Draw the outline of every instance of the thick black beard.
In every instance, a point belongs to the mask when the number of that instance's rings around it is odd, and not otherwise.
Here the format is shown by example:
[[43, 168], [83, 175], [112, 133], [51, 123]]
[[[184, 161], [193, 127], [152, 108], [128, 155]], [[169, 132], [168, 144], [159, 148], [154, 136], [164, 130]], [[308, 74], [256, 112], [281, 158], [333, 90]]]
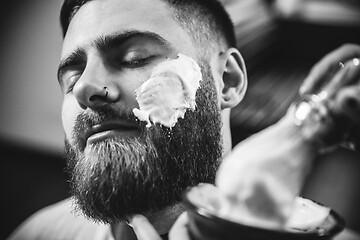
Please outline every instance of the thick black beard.
[[184, 119], [179, 119], [178, 123], [171, 129], [158, 125], [154, 125], [149, 128], [143, 126], [141, 136], [137, 138], [111, 138], [85, 147], [80, 145], [78, 139], [84, 128], [100, 122], [106, 119], [114, 119], [125, 118], [129, 121], [134, 121], [135, 117], [131, 113], [119, 114], [116, 110], [109, 107], [91, 115], [80, 115], [76, 121], [73, 138], [76, 144], [70, 144], [69, 140], [65, 140], [65, 148], [68, 159], [68, 167], [71, 177], [71, 188], [79, 209], [88, 217], [96, 221], [107, 223], [113, 223], [126, 220], [127, 215], [137, 213], [144, 214], [157, 211], [181, 201], [181, 195], [187, 187], [196, 185], [202, 182], [213, 183], [222, 154], [221, 131], [221, 118], [214, 81], [212, 78], [209, 66], [205, 65], [203, 69], [203, 80], [200, 88], [197, 92], [197, 106], [195, 111], [186, 112]]

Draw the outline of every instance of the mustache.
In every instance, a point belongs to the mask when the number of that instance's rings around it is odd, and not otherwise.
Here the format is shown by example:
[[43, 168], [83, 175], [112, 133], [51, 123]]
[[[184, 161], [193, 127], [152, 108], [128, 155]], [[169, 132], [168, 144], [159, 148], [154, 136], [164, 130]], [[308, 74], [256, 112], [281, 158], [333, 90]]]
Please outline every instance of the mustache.
[[96, 125], [102, 124], [102, 123], [110, 121], [122, 121], [132, 123], [138, 125], [142, 131], [145, 127], [145, 123], [140, 122], [133, 113], [130, 109], [125, 110], [121, 110], [112, 106], [103, 106], [102, 108], [95, 111], [88, 112], [84, 111], [76, 117], [72, 135], [72, 138], [75, 140], [76, 144], [80, 144], [81, 149], [83, 149], [85, 143], [82, 139], [83, 134]]

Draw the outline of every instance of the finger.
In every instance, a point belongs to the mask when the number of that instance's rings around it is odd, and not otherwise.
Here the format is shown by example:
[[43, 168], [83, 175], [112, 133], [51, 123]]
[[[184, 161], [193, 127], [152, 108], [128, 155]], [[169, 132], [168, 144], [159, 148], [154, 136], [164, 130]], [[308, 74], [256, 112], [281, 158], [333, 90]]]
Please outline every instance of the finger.
[[324, 91], [328, 93], [329, 97], [337, 93], [340, 89], [344, 87], [344, 86], [353, 85], [360, 81], [360, 64], [355, 60], [360, 61], [357, 59], [353, 59], [353, 60], [346, 62], [343, 69], [338, 72], [335, 76], [323, 89]]
[[188, 231], [187, 225], [188, 221], [188, 217], [187, 212], [183, 212], [178, 218], [172, 227], [169, 233], [169, 239], [172, 240], [190, 240], [190, 237]]
[[299, 91], [301, 95], [314, 92], [326, 79], [335, 73], [340, 67], [339, 62], [345, 62], [353, 58], [360, 56], [360, 46], [353, 44], [346, 44], [341, 47], [333, 51], [326, 55], [316, 64], [314, 66], [311, 70], [308, 76], [304, 81]]
[[135, 214], [129, 218], [129, 224], [133, 229], [136, 235], [138, 240], [162, 240], [162, 239], [155, 229], [145, 216], [139, 214]]
[[321, 62], [315, 65], [314, 66], [307, 77], [306, 77], [299, 90], [299, 94], [302, 95], [316, 92], [321, 86], [323, 84], [329, 79], [333, 77], [336, 72], [341, 69], [342, 65], [338, 62], [335, 64], [331, 63], [327, 64], [326, 61], [321, 61]]
[[359, 124], [360, 118], [360, 86], [350, 86], [341, 90], [337, 95], [331, 107], [332, 112], [333, 112], [337, 115], [343, 116], [347, 118], [350, 122]]

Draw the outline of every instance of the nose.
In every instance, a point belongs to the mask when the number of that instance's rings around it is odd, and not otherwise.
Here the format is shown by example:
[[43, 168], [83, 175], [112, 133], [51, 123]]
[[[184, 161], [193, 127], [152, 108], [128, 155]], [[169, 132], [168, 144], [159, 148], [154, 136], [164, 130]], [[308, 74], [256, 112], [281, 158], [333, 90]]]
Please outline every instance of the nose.
[[96, 66], [91, 68], [87, 66], [79, 80], [76, 83], [73, 88], [73, 93], [80, 107], [84, 109], [88, 108], [95, 109], [110, 103], [114, 101], [114, 96], [116, 89], [112, 86], [110, 86], [110, 74], [105, 68], [98, 64]]

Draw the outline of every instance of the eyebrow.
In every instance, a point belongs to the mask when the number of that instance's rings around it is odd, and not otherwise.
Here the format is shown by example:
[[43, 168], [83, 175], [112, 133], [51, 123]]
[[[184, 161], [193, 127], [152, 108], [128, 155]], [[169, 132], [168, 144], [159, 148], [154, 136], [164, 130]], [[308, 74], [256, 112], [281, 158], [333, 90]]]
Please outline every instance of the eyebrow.
[[[146, 31], [130, 30], [129, 31], [121, 32], [99, 37], [91, 42], [91, 45], [98, 49], [102, 52], [105, 52], [109, 50], [117, 47], [129, 40], [136, 37], [140, 37], [154, 41], [158, 44], [167, 48], [171, 48], [171, 44], [161, 36], [155, 33]], [[61, 82], [61, 78], [63, 74], [65, 68], [83, 63], [86, 59], [86, 51], [82, 48], [77, 48], [68, 56], [62, 60], [60, 62], [57, 73], [58, 81]]]
[[170, 47], [170, 43], [159, 35], [155, 33], [146, 31], [130, 30], [129, 31], [102, 36], [97, 39], [93, 40], [93, 45], [98, 49], [104, 52], [110, 49], [117, 47], [132, 38], [140, 37], [146, 39], [154, 41], [158, 44], [163, 46], [166, 47]]

